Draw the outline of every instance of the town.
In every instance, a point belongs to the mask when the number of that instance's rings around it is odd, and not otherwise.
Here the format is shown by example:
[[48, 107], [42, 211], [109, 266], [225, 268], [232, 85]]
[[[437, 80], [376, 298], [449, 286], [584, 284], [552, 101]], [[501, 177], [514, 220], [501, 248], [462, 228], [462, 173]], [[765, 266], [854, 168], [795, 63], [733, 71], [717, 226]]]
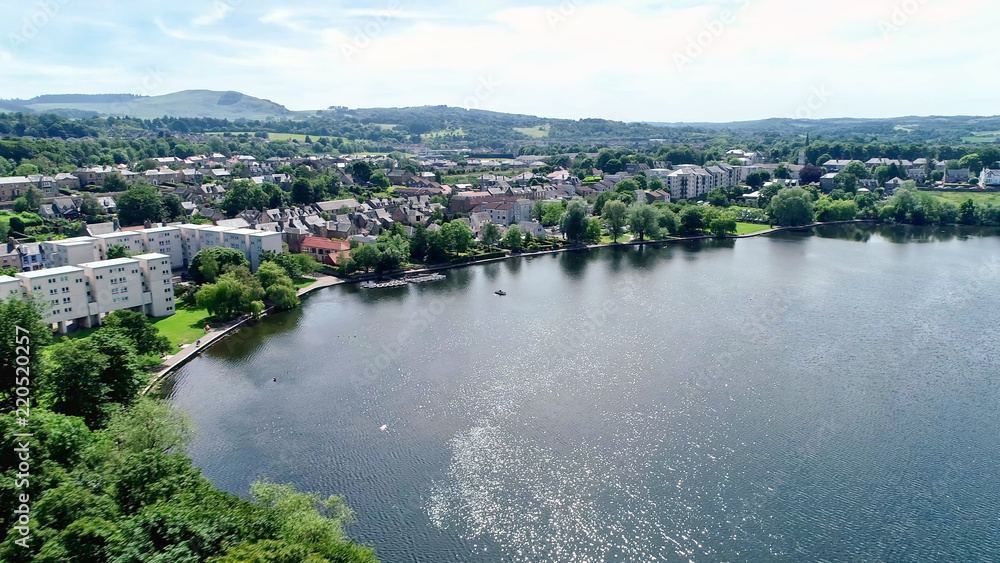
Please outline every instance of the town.
[[[770, 162], [762, 152], [737, 149], [726, 151], [723, 161], [680, 165], [628, 151], [606, 149], [590, 154], [474, 158], [466, 154], [427, 151], [413, 159], [403, 154], [271, 157], [259, 162], [254, 156], [220, 154], [145, 159], [141, 163], [83, 167], [71, 173], [0, 176], [0, 205], [38, 216], [37, 222], [64, 225], [57, 230], [25, 227], [23, 217], [12, 214], [7, 221], [7, 243], [0, 256], [0, 295], [36, 298], [47, 304], [45, 321], [62, 332], [99, 325], [102, 315], [127, 308], [155, 318], [175, 313], [175, 285], [201, 249], [224, 248], [240, 251], [254, 273], [268, 252], [306, 254], [333, 274], [394, 270], [407, 263], [441, 262], [469, 250], [470, 244], [518, 251], [574, 242], [618, 242], [630, 218], [606, 203], [618, 200], [634, 209], [645, 204], [663, 214], [639, 235], [678, 236], [707, 231], [723, 236], [763, 229], [752, 224], [803, 224], [832, 219], [878, 218], [878, 208], [906, 182], [916, 187], [959, 193], [1000, 189], [1000, 170], [984, 167], [977, 154], [950, 162], [921, 158], [911, 160], [877, 157], [864, 161], [820, 157], [820, 166], [807, 163], [804, 149], [797, 163]], [[787, 221], [764, 212], [779, 191], [802, 186], [812, 191], [812, 199], [829, 203], [811, 206], [816, 215]], [[398, 234], [409, 243], [418, 231], [420, 250], [379, 263], [377, 255], [356, 249], [377, 244], [382, 234]], [[171, 218], [157, 211], [144, 216], [139, 191], [173, 201]], [[585, 216], [575, 232], [562, 220], [572, 200], [587, 202]], [[325, 198], [310, 177], [336, 186], [337, 198]], [[445, 231], [443, 249], [428, 252], [426, 238]], [[123, 247], [127, 257], [111, 257], [113, 247]], [[66, 225], [81, 220], [75, 234]], [[441, 182], [443, 173], [458, 181]]]

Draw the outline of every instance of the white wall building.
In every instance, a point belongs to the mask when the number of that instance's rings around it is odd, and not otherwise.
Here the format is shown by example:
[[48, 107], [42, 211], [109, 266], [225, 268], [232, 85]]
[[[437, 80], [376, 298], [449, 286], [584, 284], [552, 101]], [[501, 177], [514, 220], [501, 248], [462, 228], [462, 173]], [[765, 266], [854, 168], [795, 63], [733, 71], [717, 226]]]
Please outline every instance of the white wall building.
[[73, 238], [55, 241], [47, 241], [39, 243], [43, 262], [46, 268], [58, 268], [96, 260], [99, 256], [99, 247], [97, 239], [89, 237], [77, 237]]
[[99, 260], [108, 260], [108, 249], [112, 246], [118, 245], [126, 247], [131, 255], [139, 254], [144, 251], [142, 237], [138, 232], [130, 231], [120, 231], [111, 233], [96, 235], [99, 248]]
[[283, 252], [282, 238], [280, 233], [254, 230], [247, 235], [249, 252], [247, 257], [251, 264], [251, 270], [255, 272], [262, 261], [263, 252], [270, 251], [279, 254]]
[[42, 306], [43, 322], [50, 324], [58, 324], [60, 332], [65, 333], [69, 322], [84, 318], [82, 326], [89, 328], [91, 321], [89, 314], [89, 303], [87, 278], [83, 269], [75, 266], [62, 267], [19, 273], [16, 277], [20, 282], [25, 296], [35, 297]]
[[180, 229], [173, 227], [162, 227], [138, 231], [143, 241], [144, 252], [151, 253], [164, 254], [170, 257], [171, 267], [176, 269], [184, 267], [184, 255]]
[[111, 260], [80, 264], [89, 283], [90, 297], [89, 314], [93, 316], [100, 316], [117, 310], [126, 309], [140, 310], [143, 304], [143, 277], [137, 260], [123, 258]]
[[996, 186], [1000, 186], [1000, 170], [988, 169], [983, 169], [983, 170], [980, 176], [980, 183], [982, 187]]
[[142, 274], [144, 284], [143, 301], [143, 311], [147, 316], [162, 317], [173, 315], [175, 311], [174, 292], [172, 280], [172, 263], [170, 255], [151, 253], [135, 256]]
[[7, 276], [0, 276], [0, 301], [5, 301], [14, 295], [19, 298], [23, 298], [23, 292], [21, 282], [18, 278]]

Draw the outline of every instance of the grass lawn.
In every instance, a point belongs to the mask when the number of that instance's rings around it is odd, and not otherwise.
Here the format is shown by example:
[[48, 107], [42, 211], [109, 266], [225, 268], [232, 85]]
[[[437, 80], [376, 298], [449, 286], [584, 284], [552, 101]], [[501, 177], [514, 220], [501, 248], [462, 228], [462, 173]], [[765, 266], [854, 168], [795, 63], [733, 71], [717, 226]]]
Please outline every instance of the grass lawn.
[[[632, 241], [632, 235], [628, 234], [624, 234], [618, 237], [618, 243], [624, 243]], [[604, 234], [602, 236], [600, 244], [611, 244], [615, 243], [610, 235]]]
[[768, 225], [761, 224], [747, 223], [737, 222], [737, 235], [746, 235], [751, 234], [770, 229], [771, 227]]
[[977, 205], [991, 204], [995, 206], [1000, 206], [1000, 192], [949, 192], [931, 191], [930, 193], [940, 199], [947, 200], [959, 205], [971, 198]]
[[517, 132], [532, 138], [544, 138], [549, 136], [550, 129], [550, 125], [547, 124], [535, 127], [516, 127], [512, 129]]
[[318, 281], [314, 278], [301, 277], [293, 281], [297, 289], [302, 289], [307, 287]]
[[161, 334], [166, 336], [171, 344], [172, 348], [176, 350], [179, 345], [192, 343], [198, 340], [205, 334], [204, 328], [209, 322], [210, 317], [206, 309], [178, 307], [174, 315], [153, 321], [154, 326], [158, 328]]

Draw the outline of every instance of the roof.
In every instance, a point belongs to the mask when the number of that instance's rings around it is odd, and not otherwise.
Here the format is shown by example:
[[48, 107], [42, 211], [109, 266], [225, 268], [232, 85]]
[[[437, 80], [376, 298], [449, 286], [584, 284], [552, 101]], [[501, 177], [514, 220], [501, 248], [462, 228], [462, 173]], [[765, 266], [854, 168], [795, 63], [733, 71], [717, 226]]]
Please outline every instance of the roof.
[[317, 237], [306, 237], [302, 243], [303, 247], [317, 248], [336, 251], [341, 251], [350, 250], [350, 242], [345, 240], [334, 240]]
[[63, 267], [52, 268], [33, 271], [31, 272], [24, 272], [17, 274], [18, 277], [30, 279], [50, 277], [52, 276], [70, 273], [79, 273], [83, 271], [82, 267], [68, 266]]
[[79, 264], [79, 267], [95, 269], [100, 268], [117, 266], [136, 263], [136, 260], [129, 258], [120, 258], [116, 259]]
[[147, 260], [166, 259], [170, 259], [170, 256], [162, 254], [156, 253], [150, 253], [146, 254], [142, 254], [131, 257], [136, 260]]

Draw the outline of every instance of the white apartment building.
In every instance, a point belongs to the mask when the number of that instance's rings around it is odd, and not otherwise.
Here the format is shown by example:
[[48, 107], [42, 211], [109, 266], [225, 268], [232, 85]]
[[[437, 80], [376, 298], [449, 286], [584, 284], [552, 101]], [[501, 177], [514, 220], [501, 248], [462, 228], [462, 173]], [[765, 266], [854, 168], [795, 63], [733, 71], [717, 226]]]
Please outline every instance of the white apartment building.
[[202, 249], [201, 238], [201, 231], [211, 226], [209, 225], [184, 224], [177, 227], [180, 231], [183, 256], [184, 265], [189, 266], [194, 256]]
[[23, 297], [23, 292], [20, 279], [9, 276], [0, 276], [0, 301], [5, 301], [13, 296], [17, 296], [19, 299]]
[[151, 253], [139, 255], [132, 257], [138, 262], [142, 275], [144, 284], [143, 301], [143, 311], [147, 316], [162, 317], [173, 315], [175, 311], [174, 292], [172, 280], [172, 261], [170, 255]]
[[180, 229], [173, 227], [159, 227], [161, 228], [144, 229], [138, 232], [142, 238], [144, 251], [148, 253], [162, 254], [170, 257], [171, 267], [176, 269], [184, 267], [184, 255]]
[[251, 270], [255, 272], [263, 260], [263, 252], [270, 251], [279, 254], [283, 252], [282, 238], [280, 233], [254, 230], [247, 235], [248, 239], [248, 253], [247, 257], [251, 264]]
[[97, 239], [89, 237], [76, 237], [57, 241], [47, 241], [39, 243], [43, 263], [46, 268], [58, 268], [96, 260], [99, 256], [99, 245]]
[[137, 260], [126, 258], [80, 264], [89, 282], [89, 295], [90, 301], [89, 314], [98, 316], [122, 309], [140, 309], [143, 304], [143, 277]]
[[60, 333], [66, 333], [69, 321], [81, 320], [82, 327], [90, 328], [92, 319], [89, 314], [89, 298], [87, 278], [82, 268], [71, 266], [61, 267], [20, 273], [16, 276], [26, 297], [34, 297], [42, 306], [43, 322], [50, 324], [58, 324]]
[[95, 235], [99, 248], [99, 260], [108, 260], [108, 251], [111, 246], [117, 245], [126, 247], [131, 255], [139, 254], [144, 251], [142, 236], [138, 232], [130, 231], [119, 231], [114, 233]]

